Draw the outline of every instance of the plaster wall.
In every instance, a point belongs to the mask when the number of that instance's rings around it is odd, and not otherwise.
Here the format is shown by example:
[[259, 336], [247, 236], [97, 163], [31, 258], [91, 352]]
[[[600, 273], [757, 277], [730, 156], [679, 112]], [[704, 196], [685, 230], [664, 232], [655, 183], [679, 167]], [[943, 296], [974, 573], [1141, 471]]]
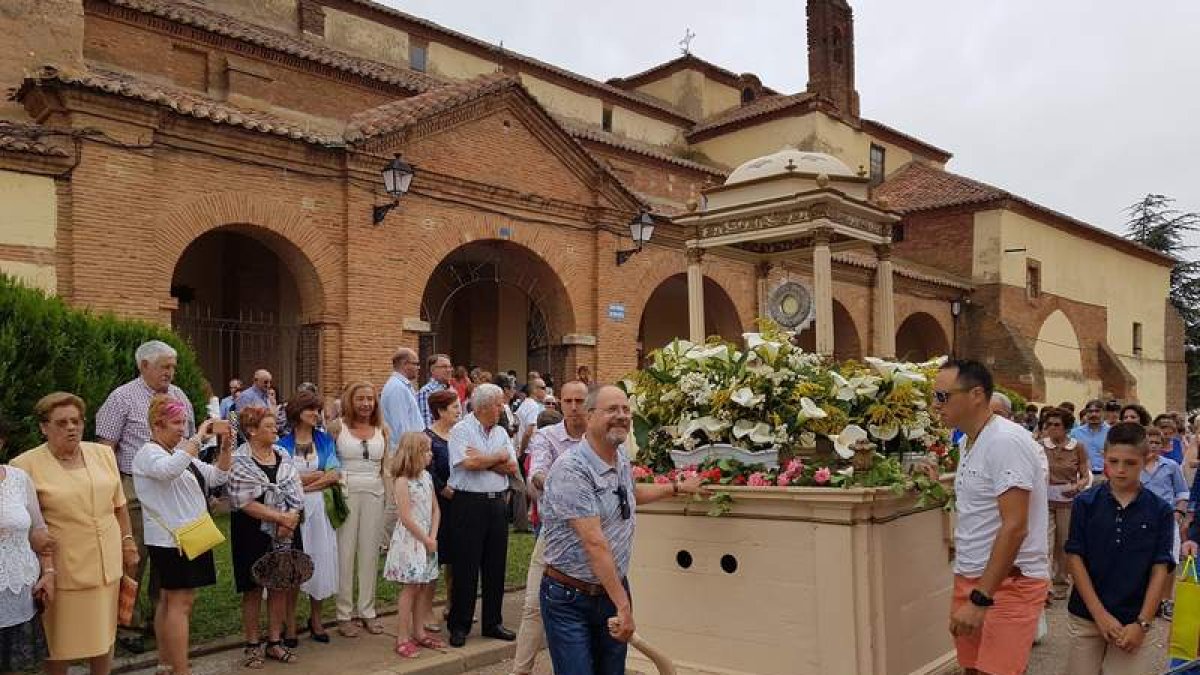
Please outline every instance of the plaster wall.
[[[272, 28], [297, 35], [299, 31], [299, 0], [255, 0], [251, 2], [244, 0], [200, 0], [200, 4], [212, 10], [226, 14], [254, 24]], [[333, 10], [326, 9], [327, 14]]]
[[618, 107], [614, 107], [612, 113], [612, 131], [620, 135], [652, 144], [664, 146], [682, 145], [682, 129], [669, 123], [658, 120]]
[[[1000, 211], [1000, 250], [1024, 248], [1024, 253], [998, 254], [1000, 282], [1023, 288], [1026, 284], [1027, 260], [1032, 259], [1040, 262], [1042, 292], [1107, 308], [1107, 335], [1093, 337], [1107, 343], [1138, 382], [1139, 398], [1151, 409], [1163, 409], [1166, 404], [1166, 361], [1181, 358], [1178, 354], [1165, 354], [1165, 299], [1170, 293], [1170, 268], [1141, 259], [1104, 244], [1080, 237], [1012, 211]], [[1140, 355], [1134, 353], [1133, 324], [1141, 323], [1142, 350]]]
[[520, 73], [521, 81], [531, 94], [550, 112], [589, 123], [595, 124], [602, 119], [603, 106], [600, 100], [545, 81], [525, 73]]
[[776, 152], [786, 146], [801, 146], [816, 133], [816, 123], [813, 115], [773, 120], [731, 133], [704, 140], [693, 145], [714, 161], [727, 166], [735, 167], [747, 160]]
[[430, 74], [452, 79], [470, 79], [477, 76], [494, 72], [497, 68], [496, 64], [489, 60], [478, 57], [437, 42], [429, 42], [427, 56], [427, 69]]
[[0, 245], [54, 248], [56, 244], [57, 210], [56, 192], [54, 180], [48, 177], [0, 170], [0, 210], [4, 215], [0, 225]]
[[325, 7], [325, 40], [331, 47], [364, 57], [402, 67], [408, 67], [409, 38], [407, 33], [388, 26], [341, 11]]
[[43, 290], [50, 294], [56, 293], [57, 288], [55, 267], [51, 265], [43, 265], [18, 261], [0, 260], [0, 273], [13, 277], [28, 286]]
[[737, 107], [741, 105], [741, 94], [739, 90], [728, 86], [711, 79], [704, 78], [703, 116], [707, 117]]
[[1067, 316], [1061, 311], [1055, 311], [1046, 319], [1037, 335], [1034, 351], [1044, 370], [1046, 402], [1074, 401], [1078, 404], [1100, 394], [1102, 388], [1101, 381], [1085, 377], [1078, 335]]

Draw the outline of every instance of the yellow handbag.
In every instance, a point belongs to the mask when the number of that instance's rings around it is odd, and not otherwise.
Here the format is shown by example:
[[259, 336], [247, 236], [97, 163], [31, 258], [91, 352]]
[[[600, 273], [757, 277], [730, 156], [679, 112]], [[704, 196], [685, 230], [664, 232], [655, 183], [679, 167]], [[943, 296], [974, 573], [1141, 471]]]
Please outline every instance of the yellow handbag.
[[207, 511], [198, 518], [181, 526], [172, 532], [177, 542], [178, 549], [190, 560], [194, 560], [227, 540]]

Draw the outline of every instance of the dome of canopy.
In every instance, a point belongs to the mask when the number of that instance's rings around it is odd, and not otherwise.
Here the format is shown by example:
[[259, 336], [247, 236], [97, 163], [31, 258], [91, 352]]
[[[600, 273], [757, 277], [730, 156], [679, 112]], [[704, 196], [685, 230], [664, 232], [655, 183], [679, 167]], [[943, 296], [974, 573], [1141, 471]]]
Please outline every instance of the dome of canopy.
[[840, 177], [856, 177], [855, 173], [839, 159], [826, 153], [803, 151], [788, 147], [775, 153], [747, 161], [736, 168], [725, 181], [725, 186], [771, 176], [790, 173], [817, 174], [825, 174], [831, 178]]

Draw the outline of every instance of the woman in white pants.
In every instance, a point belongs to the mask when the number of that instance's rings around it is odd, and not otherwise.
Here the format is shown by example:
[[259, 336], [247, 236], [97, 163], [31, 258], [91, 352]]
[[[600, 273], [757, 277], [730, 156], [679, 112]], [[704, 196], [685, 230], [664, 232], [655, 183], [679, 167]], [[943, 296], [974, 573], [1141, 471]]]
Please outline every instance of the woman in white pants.
[[[380, 546], [382, 538], [386, 491], [382, 470], [388, 444], [388, 430], [382, 421], [376, 389], [370, 383], [358, 382], [349, 385], [342, 395], [342, 420], [330, 423], [328, 431], [334, 437], [350, 514], [337, 532], [339, 581], [336, 608], [339, 631], [344, 637], [359, 637], [358, 623], [371, 634], [381, 634], [384, 629], [376, 618], [375, 593]], [[356, 603], [353, 595], [355, 575], [358, 581], [358, 595]]]

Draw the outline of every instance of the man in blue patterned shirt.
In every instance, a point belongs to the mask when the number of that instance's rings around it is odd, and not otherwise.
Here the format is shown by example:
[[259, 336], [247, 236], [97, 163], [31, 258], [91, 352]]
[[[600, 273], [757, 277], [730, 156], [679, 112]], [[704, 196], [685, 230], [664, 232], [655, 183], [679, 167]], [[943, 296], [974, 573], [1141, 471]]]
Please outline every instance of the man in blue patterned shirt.
[[[541, 612], [555, 673], [623, 675], [628, 642], [635, 629], [626, 575], [632, 551], [636, 505], [701, 490], [699, 477], [668, 484], [633, 484], [631, 465], [623, 447], [631, 428], [631, 410], [625, 393], [615, 386], [606, 386], [589, 392], [585, 404], [588, 420], [584, 441], [561, 456], [552, 466], [540, 505], [543, 522], [545, 572], [540, 589]], [[616, 624], [610, 628], [607, 621], [616, 616]]]
[[433, 393], [446, 389], [453, 370], [452, 364], [449, 356], [444, 354], [436, 354], [427, 358], [427, 366], [429, 373], [429, 379], [417, 394], [417, 403], [419, 411], [426, 427], [432, 425], [433, 419], [429, 404], [429, 398]]

